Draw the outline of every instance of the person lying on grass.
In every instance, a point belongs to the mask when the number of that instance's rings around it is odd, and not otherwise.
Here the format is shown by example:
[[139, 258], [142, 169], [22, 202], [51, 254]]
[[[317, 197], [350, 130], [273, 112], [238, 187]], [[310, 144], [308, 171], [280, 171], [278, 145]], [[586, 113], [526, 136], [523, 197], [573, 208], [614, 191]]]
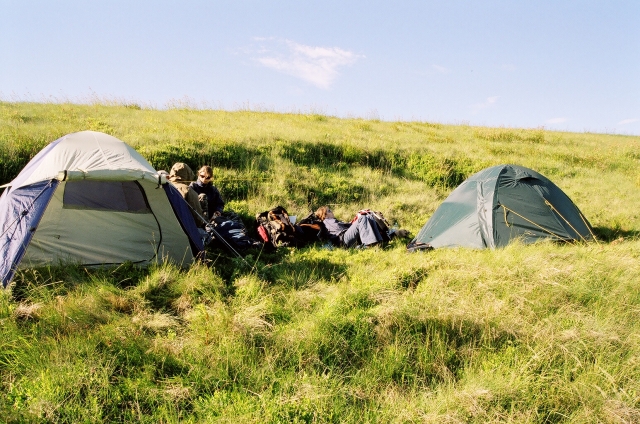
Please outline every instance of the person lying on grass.
[[364, 214], [358, 213], [351, 223], [338, 220], [335, 217], [332, 210], [327, 206], [322, 206], [316, 210], [315, 214], [323, 223], [329, 235], [330, 240], [334, 245], [344, 247], [352, 247], [360, 245], [367, 247], [378, 245], [382, 243], [384, 239], [376, 221], [372, 214]]

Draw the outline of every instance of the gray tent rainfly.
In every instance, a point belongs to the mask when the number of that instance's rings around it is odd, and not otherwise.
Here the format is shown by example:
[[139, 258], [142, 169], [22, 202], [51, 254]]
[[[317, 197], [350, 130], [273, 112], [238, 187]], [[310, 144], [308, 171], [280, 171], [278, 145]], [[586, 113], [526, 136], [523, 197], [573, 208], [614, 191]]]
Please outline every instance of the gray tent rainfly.
[[591, 226], [587, 220], [567, 195], [551, 181], [535, 171], [521, 166], [505, 164], [484, 169], [468, 178], [448, 196], [407, 247], [409, 251], [445, 247], [493, 248], [505, 246], [512, 240], [517, 238], [527, 244], [543, 239], [550, 239], [560, 241], [588, 241], [595, 240]]
[[102, 265], [129, 262], [143, 265], [166, 260], [182, 266], [188, 265], [205, 248], [186, 204], [180, 193], [137, 152], [121, 140], [101, 132], [83, 131], [67, 135], [49, 144], [34, 157], [7, 187], [0, 197], [0, 278], [5, 288], [17, 269], [66, 262], [84, 265]]

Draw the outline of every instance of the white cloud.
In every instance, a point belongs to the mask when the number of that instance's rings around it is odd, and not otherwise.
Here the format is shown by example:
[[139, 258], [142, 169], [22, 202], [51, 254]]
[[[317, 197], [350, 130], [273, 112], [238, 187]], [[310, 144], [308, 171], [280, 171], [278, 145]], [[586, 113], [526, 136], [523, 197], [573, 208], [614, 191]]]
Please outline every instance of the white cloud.
[[560, 117], [558, 118], [553, 118], [546, 121], [549, 124], [558, 124], [562, 123], [567, 122], [568, 119], [564, 117]]
[[631, 118], [633, 119], [626, 119], [619, 122], [618, 121], [618, 125], [625, 125], [640, 121], [640, 119], [636, 118]]
[[444, 74], [449, 73], [449, 69], [443, 66], [437, 65], [433, 64], [435, 65], [432, 65], [432, 68], [438, 72]]
[[493, 97], [488, 97], [484, 102], [475, 104], [471, 106], [473, 113], [477, 113], [482, 110], [486, 109], [493, 106], [498, 100], [500, 96], [491, 96]]
[[317, 47], [300, 44], [292, 41], [272, 38], [253, 38], [256, 41], [268, 44], [260, 47], [255, 53], [254, 60], [264, 66], [306, 81], [322, 89], [328, 89], [339, 75], [339, 68], [353, 64], [359, 59], [365, 57], [337, 47]]

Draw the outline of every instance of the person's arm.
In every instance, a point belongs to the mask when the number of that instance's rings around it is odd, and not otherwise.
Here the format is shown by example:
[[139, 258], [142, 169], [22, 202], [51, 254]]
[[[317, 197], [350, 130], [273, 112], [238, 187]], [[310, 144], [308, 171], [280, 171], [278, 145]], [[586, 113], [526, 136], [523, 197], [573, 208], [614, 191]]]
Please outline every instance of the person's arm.
[[341, 236], [351, 225], [340, 221], [339, 221], [334, 218], [326, 218], [323, 222], [324, 226], [329, 234], [329, 238], [332, 244], [338, 246], [342, 245], [342, 240]]
[[212, 210], [212, 214], [219, 215], [223, 212], [225, 203], [217, 187], [212, 186], [212, 195], [209, 201], [209, 206]]
[[339, 221], [333, 218], [326, 218], [323, 222], [329, 234], [336, 236], [340, 235], [350, 227], [350, 224]]

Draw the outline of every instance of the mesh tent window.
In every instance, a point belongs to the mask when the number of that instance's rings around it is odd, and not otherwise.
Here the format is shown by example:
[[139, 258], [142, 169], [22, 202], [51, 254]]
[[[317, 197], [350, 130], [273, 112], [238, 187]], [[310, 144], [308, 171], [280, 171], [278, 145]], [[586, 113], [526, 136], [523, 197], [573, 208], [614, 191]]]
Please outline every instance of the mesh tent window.
[[150, 208], [141, 186], [136, 181], [103, 181], [84, 180], [80, 181], [67, 181], [63, 198], [63, 207], [69, 209], [83, 209], [137, 213], [151, 213]]

